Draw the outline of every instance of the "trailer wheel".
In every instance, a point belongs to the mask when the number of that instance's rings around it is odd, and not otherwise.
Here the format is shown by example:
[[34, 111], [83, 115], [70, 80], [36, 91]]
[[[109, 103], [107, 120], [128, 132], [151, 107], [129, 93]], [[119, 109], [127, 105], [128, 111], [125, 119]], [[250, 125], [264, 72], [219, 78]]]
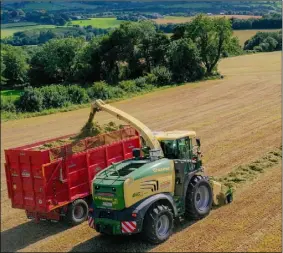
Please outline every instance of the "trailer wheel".
[[173, 214], [169, 207], [164, 205], [154, 205], [153, 207], [148, 210], [145, 216], [143, 228], [143, 235], [144, 239], [150, 242], [150, 243], [157, 244], [161, 243], [165, 241], [169, 238], [172, 233], [173, 227]]
[[213, 198], [212, 191], [211, 187], [207, 179], [201, 176], [196, 176], [191, 179], [191, 180], [187, 189], [186, 200], [186, 217], [190, 219], [196, 220], [201, 219], [208, 215], [210, 212], [212, 205]]
[[82, 199], [78, 199], [69, 204], [66, 217], [67, 218], [67, 222], [72, 225], [77, 225], [83, 222], [87, 219], [88, 211], [88, 205], [86, 201]]

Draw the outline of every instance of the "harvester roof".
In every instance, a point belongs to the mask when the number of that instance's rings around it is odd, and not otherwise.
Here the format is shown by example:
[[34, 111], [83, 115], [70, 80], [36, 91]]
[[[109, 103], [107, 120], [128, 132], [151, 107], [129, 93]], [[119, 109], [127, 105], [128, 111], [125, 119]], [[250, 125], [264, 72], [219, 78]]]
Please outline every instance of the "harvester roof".
[[173, 140], [182, 138], [186, 137], [190, 137], [192, 138], [196, 137], [196, 132], [194, 131], [162, 131], [158, 132], [153, 132], [153, 133], [158, 140]]

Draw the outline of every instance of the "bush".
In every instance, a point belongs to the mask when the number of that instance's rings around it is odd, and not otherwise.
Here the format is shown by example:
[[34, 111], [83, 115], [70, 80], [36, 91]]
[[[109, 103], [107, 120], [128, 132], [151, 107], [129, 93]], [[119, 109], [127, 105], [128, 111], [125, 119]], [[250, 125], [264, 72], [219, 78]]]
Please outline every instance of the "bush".
[[109, 98], [120, 98], [126, 95], [126, 93], [122, 88], [115, 86], [114, 87], [110, 86], [109, 87], [109, 91], [108, 89], [109, 94]]
[[146, 80], [147, 81], [145, 77], [140, 77], [134, 80], [136, 86], [140, 88], [145, 88], [146, 86], [146, 82], [147, 84]]
[[134, 81], [132, 80], [126, 80], [128, 81], [123, 81], [119, 82], [119, 86], [117, 87], [119, 87], [123, 90], [128, 93], [134, 93], [142, 90], [140, 89], [142, 88], [137, 87]]
[[257, 52], [262, 52], [263, 50], [261, 46], [256, 46], [252, 49]]
[[110, 87], [103, 81], [99, 81], [101, 82], [94, 82], [93, 86], [89, 88], [88, 88], [87, 92], [89, 97], [92, 99], [103, 99], [103, 100], [111, 98], [110, 89]]
[[157, 78], [154, 74], [150, 73], [148, 73], [146, 77], [146, 82], [149, 84], [156, 84], [157, 82]]
[[[245, 42], [244, 48], [245, 50], [268, 51], [282, 50], [282, 32], [280, 31], [278, 32], [259, 32], [250, 39]], [[260, 48], [259, 48], [256, 46], [260, 46]]]
[[48, 86], [40, 88], [40, 91], [43, 97], [43, 105], [45, 109], [56, 108], [67, 106], [67, 102], [69, 101], [68, 92], [68, 91], [67, 87], [60, 85], [51, 85], [49, 86]]
[[264, 52], [268, 52], [269, 50], [269, 44], [267, 43], [263, 42], [259, 44], [259, 46], [262, 50]]
[[1, 95], [1, 111], [12, 112], [16, 112], [15, 100], [11, 99], [11, 97], [5, 98], [4, 99]]
[[159, 66], [152, 69], [152, 73], [156, 78], [155, 84], [159, 85], [160, 86], [169, 85], [171, 82], [172, 78], [172, 74], [166, 67], [162, 66]]
[[248, 54], [253, 54], [257, 52], [254, 50], [246, 50], [245, 52]]
[[89, 97], [86, 90], [85, 89], [80, 87], [77, 85], [72, 85], [68, 87], [67, 90], [70, 102], [74, 104], [80, 104], [87, 103], [89, 101]]
[[34, 112], [38, 112], [42, 110], [43, 108], [43, 96], [41, 92], [36, 88], [28, 87], [26, 88], [25, 88], [19, 99], [16, 103], [17, 110], [19, 111]]
[[222, 57], [225, 58], [229, 57], [229, 53], [226, 51], [225, 50], [222, 54]]

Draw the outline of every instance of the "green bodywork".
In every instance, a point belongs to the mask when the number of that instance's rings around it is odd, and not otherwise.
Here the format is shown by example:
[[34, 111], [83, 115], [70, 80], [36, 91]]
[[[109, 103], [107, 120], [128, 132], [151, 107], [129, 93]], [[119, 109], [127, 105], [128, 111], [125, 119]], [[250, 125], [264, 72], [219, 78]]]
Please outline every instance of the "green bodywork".
[[119, 163], [114, 164], [97, 174], [95, 180], [91, 183], [93, 183], [93, 199], [95, 204], [97, 208], [106, 208], [114, 210], [121, 210], [125, 208], [124, 189], [123, 189], [125, 180], [129, 178], [133, 179], [135, 181], [142, 178], [148, 177], [152, 175], [156, 176], [161, 173], [164, 173], [164, 171], [158, 171], [158, 169], [166, 168], [170, 168], [170, 160], [165, 158], [153, 162], [148, 159], [144, 159], [140, 160], [134, 159], [127, 160]]
[[[132, 202], [127, 202], [129, 197], [133, 199], [133, 204], [136, 196], [142, 202], [147, 196], [142, 193], [143, 186], [140, 187], [140, 183], [157, 180], [164, 175], [174, 174], [174, 178], [181, 175], [175, 171], [183, 169], [183, 177], [189, 180], [188, 175], [201, 172], [202, 166], [202, 162], [200, 156], [192, 154], [192, 143], [190, 139], [186, 138], [189, 142], [184, 141], [183, 139], [177, 140], [176, 145], [173, 143], [176, 141], [167, 141], [162, 144], [173, 144], [170, 148], [166, 148], [164, 154], [166, 158], [159, 159], [153, 162], [148, 158], [137, 158], [131, 159], [117, 163], [111, 165], [107, 168], [98, 173], [92, 183], [93, 190], [92, 194], [94, 202], [94, 213], [96, 209], [107, 213], [107, 211], [118, 212], [124, 217], [129, 218], [126, 210], [130, 211], [133, 206]], [[117, 220], [109, 218], [101, 218], [95, 217], [95, 224], [99, 227], [99, 231], [106, 231], [111, 234], [118, 235], [122, 233], [121, 228], [121, 220]], [[176, 209], [176, 215], [179, 216], [185, 214], [185, 194], [183, 188], [183, 183], [179, 186], [175, 186], [175, 182], [170, 182], [174, 184], [175, 192], [170, 192], [171, 196], [173, 195], [173, 204]], [[142, 216], [137, 225], [137, 232], [141, 231], [142, 227]], [[231, 189], [225, 189], [224, 200], [228, 194], [232, 194]], [[174, 172], [172, 172], [172, 159], [174, 162]], [[130, 203], [130, 208], [126, 208], [126, 203]], [[182, 161], [178, 166], [177, 161]], [[128, 182], [133, 182], [128, 186]], [[124, 183], [126, 187], [124, 193]], [[153, 191], [152, 195], [156, 194]]]
[[114, 220], [110, 219], [102, 218], [97, 218], [95, 222], [96, 222], [96, 224], [100, 226], [102, 231], [104, 231], [107, 227], [112, 231], [109, 231], [107, 232], [114, 235], [118, 235], [122, 234], [121, 229], [121, 222], [119, 221]]

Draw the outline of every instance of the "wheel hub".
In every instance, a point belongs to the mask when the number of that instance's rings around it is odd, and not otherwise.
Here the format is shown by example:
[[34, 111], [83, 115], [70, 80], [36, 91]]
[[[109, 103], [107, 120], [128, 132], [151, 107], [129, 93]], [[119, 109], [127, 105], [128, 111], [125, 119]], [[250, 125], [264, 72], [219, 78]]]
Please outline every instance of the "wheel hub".
[[168, 219], [167, 215], [161, 215], [158, 220], [157, 223], [157, 232], [159, 235], [160, 236], [164, 236], [168, 233], [169, 229], [169, 217]]
[[197, 190], [195, 200], [196, 208], [202, 211], [208, 207], [209, 201], [209, 192], [206, 186], [201, 185]]
[[84, 208], [80, 205], [79, 205], [75, 207], [74, 211], [74, 215], [77, 219], [81, 219], [83, 217], [84, 213]]

